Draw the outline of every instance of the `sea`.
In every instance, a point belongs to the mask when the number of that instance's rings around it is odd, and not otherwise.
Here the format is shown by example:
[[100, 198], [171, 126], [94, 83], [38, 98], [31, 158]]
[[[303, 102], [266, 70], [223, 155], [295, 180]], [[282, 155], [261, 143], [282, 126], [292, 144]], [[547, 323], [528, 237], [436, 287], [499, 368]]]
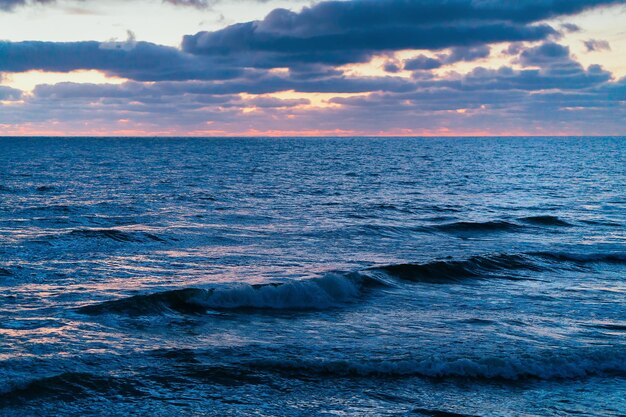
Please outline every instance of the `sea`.
[[0, 138], [0, 416], [25, 416], [622, 416], [626, 415], [626, 137], [300, 138]]

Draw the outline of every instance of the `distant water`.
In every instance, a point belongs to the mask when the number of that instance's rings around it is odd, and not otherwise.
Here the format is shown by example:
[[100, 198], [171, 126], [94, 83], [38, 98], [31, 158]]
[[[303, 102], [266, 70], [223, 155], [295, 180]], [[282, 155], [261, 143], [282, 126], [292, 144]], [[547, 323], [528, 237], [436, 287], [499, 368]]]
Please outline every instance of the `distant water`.
[[8, 416], [54, 415], [257, 416], [505, 416], [626, 415], [626, 138], [293, 139], [0, 139], [0, 414]]

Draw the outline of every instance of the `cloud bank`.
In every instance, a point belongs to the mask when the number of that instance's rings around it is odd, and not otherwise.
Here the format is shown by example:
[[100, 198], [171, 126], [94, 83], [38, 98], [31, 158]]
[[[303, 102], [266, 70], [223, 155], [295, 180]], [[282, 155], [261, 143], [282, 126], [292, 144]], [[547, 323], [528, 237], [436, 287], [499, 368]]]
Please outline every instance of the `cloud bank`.
[[[50, 120], [60, 121], [69, 128], [76, 125], [120, 129], [130, 126], [137, 131], [200, 134], [254, 132], [434, 133], [500, 132], [555, 133], [623, 132], [625, 80], [617, 80], [600, 65], [582, 66], [567, 46], [558, 42], [563, 32], [580, 30], [567, 22], [556, 29], [546, 21], [625, 2], [617, 0], [579, 0], [519, 1], [451, 0], [446, 2], [423, 0], [354, 0], [321, 2], [297, 12], [275, 8], [262, 20], [236, 24], [211, 32], [204, 31], [185, 36], [179, 49], [136, 40], [131, 35], [126, 42], [0, 42], [0, 72], [17, 73], [30, 71], [59, 72], [94, 70], [130, 80], [120, 85], [65, 83], [38, 86], [30, 95], [4, 86], [0, 91], [0, 102], [4, 103], [0, 123], [13, 129], [21, 126], [40, 127]], [[388, 57], [378, 73], [367, 75], [349, 72], [352, 65], [365, 65], [377, 57]], [[608, 43], [592, 39], [584, 43], [589, 52], [609, 50]], [[483, 65], [494, 56], [504, 56], [509, 62], [496, 68]], [[26, 2], [0, 0], [0, 8], [11, 9]], [[205, 7], [210, 4], [203, 1], [172, 1], [187, 6]], [[472, 70], [461, 73], [453, 71], [457, 64], [474, 65]], [[394, 55], [414, 51], [411, 58], [399, 59]]]

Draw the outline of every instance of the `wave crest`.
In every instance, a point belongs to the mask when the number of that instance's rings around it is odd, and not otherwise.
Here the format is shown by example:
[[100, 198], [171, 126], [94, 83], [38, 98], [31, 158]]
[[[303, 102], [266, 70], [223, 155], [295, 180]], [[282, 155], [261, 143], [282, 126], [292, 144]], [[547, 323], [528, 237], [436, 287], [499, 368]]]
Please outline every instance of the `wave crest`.
[[496, 272], [518, 270], [527, 270], [540, 271], [546, 269], [533, 262], [528, 256], [521, 255], [497, 254], [498, 255], [475, 256], [465, 260], [443, 260], [420, 264], [399, 264], [370, 268], [369, 271], [379, 271], [403, 280], [415, 282], [441, 283], [454, 282], [469, 278], [475, 278]]
[[176, 312], [186, 314], [200, 314], [210, 310], [253, 309], [286, 310], [323, 310], [356, 301], [362, 294], [365, 288], [384, 284], [370, 277], [355, 273], [343, 275], [331, 273], [322, 277], [307, 280], [258, 285], [238, 284], [230, 287], [205, 289], [191, 288], [142, 295], [81, 307], [77, 311], [84, 314], [94, 315], [101, 314], [125, 314], [134, 316]]
[[543, 226], [559, 226], [563, 227], [572, 226], [570, 223], [555, 216], [547, 215], [542, 215], [538, 216], [530, 216], [521, 218], [520, 220], [527, 223]]
[[626, 255], [618, 253], [580, 255], [551, 252], [534, 252], [518, 254], [496, 254], [476, 256], [463, 260], [446, 259], [423, 263], [396, 264], [377, 266], [350, 273], [329, 273], [318, 278], [256, 285], [242, 283], [205, 289], [201, 288], [186, 288], [136, 296], [85, 306], [78, 309], [81, 313], [93, 315], [104, 314], [125, 314], [133, 316], [161, 314], [172, 312], [186, 314], [201, 314], [209, 310], [260, 309], [271, 310], [322, 310], [341, 306], [359, 301], [369, 288], [397, 285], [401, 282], [448, 284], [470, 279], [498, 279], [519, 280], [531, 278], [513, 272], [518, 271], [531, 271], [538, 272], [562, 269], [566, 270], [589, 263], [611, 263], [626, 264]]
[[155, 242], [165, 242], [165, 240], [158, 236], [147, 232], [133, 231], [125, 231], [114, 229], [78, 229], [69, 232], [69, 236], [74, 236], [86, 238], [93, 238], [108, 239], [120, 242], [146, 242], [150, 241]]
[[556, 379], [574, 379], [597, 375], [607, 375], [626, 376], [626, 352], [616, 350], [608, 352], [573, 352], [561, 355], [551, 352], [540, 355], [526, 355], [519, 357], [495, 358], [459, 358], [453, 359], [436, 356], [420, 359], [368, 361], [361, 362], [343, 361], [264, 360], [252, 363], [250, 368], [259, 370], [281, 372], [294, 375], [321, 375], [343, 377], [349, 376], [366, 377], [421, 377], [441, 379], [452, 378], [517, 381], [531, 379], [551, 380]]
[[456, 222], [448, 223], [432, 226], [433, 229], [450, 233], [469, 233], [494, 232], [517, 231], [523, 230], [523, 226], [513, 223], [505, 221], [489, 221], [481, 222], [460, 221]]

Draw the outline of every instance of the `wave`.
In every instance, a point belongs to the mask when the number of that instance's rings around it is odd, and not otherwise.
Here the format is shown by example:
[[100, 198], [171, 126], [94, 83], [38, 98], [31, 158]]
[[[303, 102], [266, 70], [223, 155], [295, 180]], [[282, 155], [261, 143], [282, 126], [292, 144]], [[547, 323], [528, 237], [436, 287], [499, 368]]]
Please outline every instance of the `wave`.
[[518, 254], [496, 254], [476, 256], [463, 260], [437, 260], [426, 263], [411, 263], [376, 266], [349, 273], [333, 272], [317, 278], [276, 283], [253, 285], [243, 283], [210, 288], [187, 288], [146, 294], [84, 306], [76, 310], [87, 315], [120, 314], [135, 316], [175, 313], [186, 314], [202, 314], [208, 311], [253, 309], [260, 310], [321, 310], [335, 308], [359, 301], [370, 288], [397, 286], [400, 282], [449, 284], [471, 279], [490, 279], [527, 280], [531, 278], [514, 274], [513, 271], [532, 271], [537, 272], [572, 268], [564, 263], [578, 264], [592, 262], [626, 263], [626, 254], [597, 254], [585, 255], [561, 254], [554, 252], [535, 252]]
[[79, 210], [83, 206], [71, 206], [60, 204], [54, 205], [56, 204], [49, 204], [51, 205], [39, 206], [26, 207], [22, 210], [24, 213], [35, 212], [50, 212], [69, 213], [73, 213]]
[[622, 322], [624, 323], [601, 323], [589, 326], [593, 327], [606, 330], [617, 331], [621, 331], [619, 332], [625, 331], [626, 333], [626, 322]]
[[14, 275], [9, 269], [3, 268], [0, 267], [0, 277], [9, 277]]
[[550, 261], [555, 262], [564, 262], [578, 264], [587, 264], [602, 263], [626, 265], [626, 253], [621, 253], [617, 252], [611, 253], [602, 253], [578, 254], [559, 252], [531, 252], [530, 255]]
[[415, 414], [424, 416], [433, 417], [476, 417], [472, 415], [463, 414], [435, 409], [419, 408], [414, 408], [411, 412], [411, 414]]
[[120, 242], [147, 242], [151, 241], [156, 242], [165, 242], [165, 240], [158, 236], [147, 232], [131, 231], [123, 231], [115, 229], [76, 229], [78, 230], [73, 230], [68, 234], [71, 236], [86, 238], [93, 238], [108, 239]]
[[53, 191], [57, 189], [57, 187], [50, 185], [46, 185], [42, 186], [36, 187], [36, 191], [39, 192], [48, 192]]
[[498, 272], [517, 270], [543, 271], [545, 268], [535, 263], [528, 257], [524, 255], [496, 254], [497, 255], [476, 256], [463, 260], [443, 260], [420, 264], [398, 264], [376, 267], [367, 270], [376, 272], [380, 271], [399, 279], [414, 282], [443, 283], [454, 282], [470, 278], [475, 278]]
[[211, 310], [255, 309], [276, 310], [322, 310], [357, 301], [367, 287], [381, 286], [386, 284], [371, 277], [355, 273], [343, 275], [331, 273], [321, 277], [307, 280], [255, 285], [239, 284], [233, 286], [204, 289], [198, 288], [188, 288], [135, 296], [77, 308], [77, 312], [90, 315], [111, 314], [123, 314], [135, 316], [161, 314], [171, 312], [186, 314], [201, 314]]
[[610, 220], [600, 220], [586, 219], [582, 219], [584, 220], [579, 220], [583, 223], [591, 225], [603, 226], [616, 227], [621, 227], [622, 223]]
[[481, 222], [460, 221], [444, 224], [431, 226], [432, 229], [444, 232], [453, 233], [469, 233], [492, 232], [519, 231], [524, 230], [523, 226], [511, 222], [503, 221], [489, 221]]
[[534, 379], [544, 380], [575, 379], [598, 375], [606, 375], [626, 377], [626, 351], [617, 349], [613, 351], [560, 354], [552, 352], [536, 355], [523, 355], [518, 357], [450, 358], [435, 356], [419, 359], [367, 361], [360, 362], [346, 361], [332, 361], [318, 360], [314, 361], [282, 359], [251, 362], [249, 365], [252, 370], [283, 373], [293, 377], [329, 376], [334, 377], [421, 377], [437, 379], [459, 378], [466, 379], [516, 381]]
[[519, 219], [520, 221], [536, 225], [547, 226], [556, 226], [565, 227], [572, 226], [572, 224], [555, 216], [547, 215], [542, 215], [540, 216], [533, 216], [523, 217]]
[[0, 391], [0, 406], [17, 405], [22, 404], [27, 401], [43, 398], [53, 398], [63, 401], [72, 401], [78, 398], [99, 393], [105, 394], [114, 392], [122, 395], [144, 396], [145, 394], [136, 388], [135, 383], [126, 379], [107, 376], [102, 376], [81, 372], [66, 372], [57, 375], [40, 378], [19, 384], [14, 384], [11, 388]]

